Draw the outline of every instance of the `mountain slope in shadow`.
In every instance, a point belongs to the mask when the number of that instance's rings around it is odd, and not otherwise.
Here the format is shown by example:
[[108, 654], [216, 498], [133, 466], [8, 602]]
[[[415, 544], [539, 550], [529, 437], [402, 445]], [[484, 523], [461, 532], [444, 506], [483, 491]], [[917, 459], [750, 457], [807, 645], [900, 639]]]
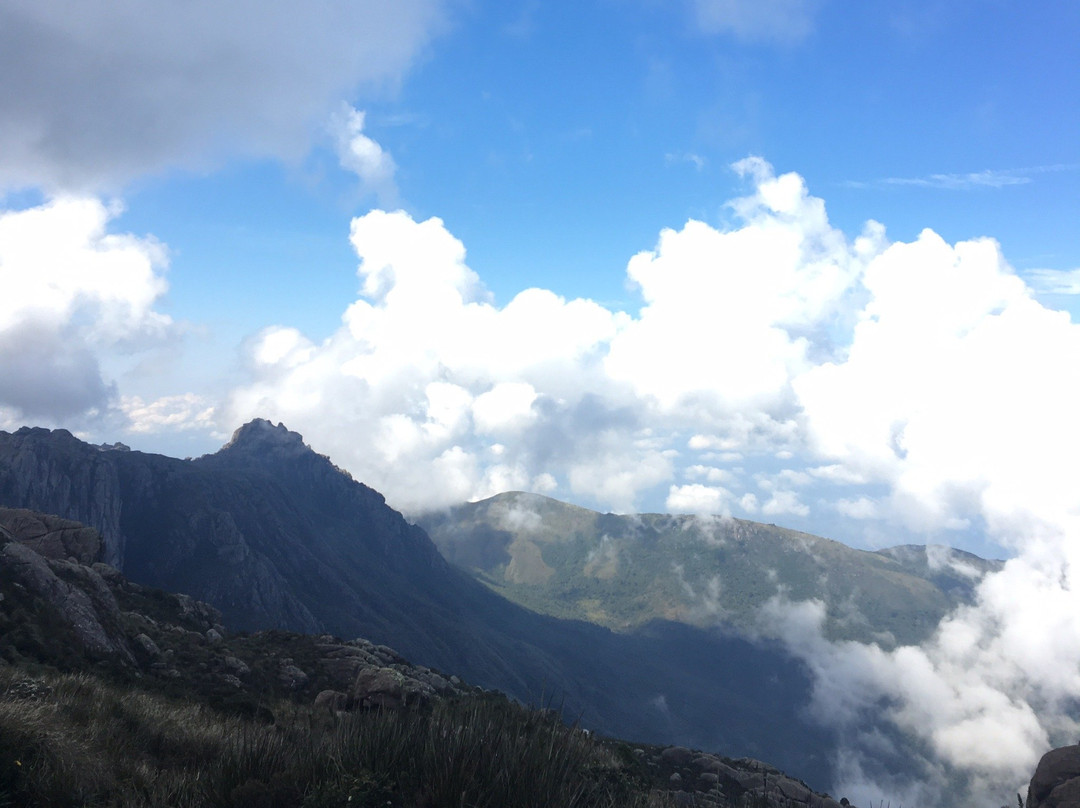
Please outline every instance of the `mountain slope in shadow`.
[[760, 757], [820, 788], [828, 783], [833, 738], [803, 715], [811, 687], [807, 672], [778, 646], [723, 632], [669, 621], [650, 621], [625, 634], [584, 622], [554, 619], [513, 604], [446, 562], [426, 534], [386, 505], [383, 497], [308, 448], [299, 435], [259, 419], [241, 428], [221, 451], [192, 461], [86, 444], [65, 431], [25, 428], [13, 433], [0, 432], [0, 505], [32, 509], [89, 524], [105, 537], [105, 559], [136, 583], [184, 593], [216, 607], [232, 630], [271, 628], [358, 637], [392, 646], [409, 659], [530, 702], [550, 698], [595, 731], [635, 740], [682, 744], [730, 755]]

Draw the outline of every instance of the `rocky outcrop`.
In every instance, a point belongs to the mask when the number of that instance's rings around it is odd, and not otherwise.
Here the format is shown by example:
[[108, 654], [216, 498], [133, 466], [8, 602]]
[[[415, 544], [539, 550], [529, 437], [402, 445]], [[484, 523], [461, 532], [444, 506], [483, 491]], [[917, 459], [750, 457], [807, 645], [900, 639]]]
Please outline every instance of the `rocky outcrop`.
[[87, 565], [103, 560], [105, 553], [104, 540], [99, 532], [81, 523], [50, 515], [38, 513], [24, 509], [0, 508], [0, 528], [6, 530], [10, 536], [47, 559], [57, 560], [70, 558]]
[[[314, 637], [274, 631], [232, 636], [221, 623], [221, 614], [213, 607], [182, 594], [172, 594], [134, 584], [113, 568], [99, 562], [88, 564], [102, 544], [96, 531], [74, 522], [25, 510], [0, 512], [0, 659], [71, 668], [104, 663], [120, 676], [149, 677], [168, 682], [183, 681], [201, 692], [225, 690], [257, 701], [274, 695], [306, 701], [318, 692], [317, 703], [333, 711], [346, 709], [416, 707], [438, 696], [448, 697], [473, 691], [453, 678], [454, 683], [429, 668], [413, 665], [391, 648], [362, 639], [344, 641], [330, 634]], [[84, 561], [69, 557], [46, 557], [41, 550], [64, 556], [68, 550], [79, 551]]]
[[837, 801], [826, 795], [815, 793], [803, 782], [790, 777], [768, 764], [749, 758], [729, 759], [679, 746], [662, 748], [637, 748], [634, 753], [653, 773], [653, 778], [666, 785], [675, 806], [710, 808], [733, 805], [759, 805], [771, 808], [839, 808], [850, 803]]
[[1043, 756], [1030, 783], [1026, 804], [1027, 808], [1074, 808], [1080, 804], [1080, 745], [1072, 745], [1051, 750]]
[[0, 505], [30, 509], [47, 514], [56, 514], [92, 527], [104, 537], [105, 545], [101, 560], [119, 567], [123, 560], [125, 538], [120, 526], [121, 502], [119, 477], [114, 459], [120, 453], [103, 451], [82, 442], [67, 431], [25, 427], [10, 435], [0, 432], [0, 501]]
[[[61, 621], [72, 629], [78, 639], [90, 653], [101, 655], [116, 655], [131, 660], [131, 653], [125, 641], [105, 627], [114, 623], [120, 614], [116, 602], [104, 581], [94, 570], [72, 562], [48, 560], [29, 547], [14, 541], [7, 541], [0, 549], [0, 571], [14, 584], [22, 587], [34, 597], [42, 599], [54, 610]], [[60, 577], [65, 573], [78, 581], [70, 583]]]

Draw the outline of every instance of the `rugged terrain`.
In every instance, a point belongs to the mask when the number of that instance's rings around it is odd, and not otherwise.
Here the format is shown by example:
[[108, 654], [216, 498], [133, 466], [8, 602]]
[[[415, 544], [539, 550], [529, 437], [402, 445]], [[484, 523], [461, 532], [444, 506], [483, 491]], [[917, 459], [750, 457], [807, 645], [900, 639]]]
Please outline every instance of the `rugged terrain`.
[[466, 685], [456, 676], [410, 664], [392, 649], [366, 641], [274, 631], [233, 635], [216, 609], [191, 598], [135, 584], [101, 560], [106, 545], [97, 531], [73, 521], [21, 509], [0, 509], [0, 804], [236, 805], [315, 806], [340, 804], [418, 806], [482, 805], [683, 806], [749, 806], [838, 808], [838, 803], [758, 760], [733, 760], [680, 747], [661, 747], [596, 738], [562, 722], [557, 712], [525, 710], [500, 695]]
[[831, 781], [830, 754], [835, 739], [805, 715], [811, 686], [807, 672], [777, 645], [722, 629], [654, 619], [623, 633], [592, 624], [537, 614], [508, 601], [444, 560], [426, 533], [388, 507], [379, 494], [356, 481], [305, 446], [300, 436], [261, 420], [242, 427], [222, 451], [191, 461], [88, 445], [62, 430], [25, 429], [0, 435], [0, 505], [59, 515], [94, 527], [103, 536], [102, 558], [135, 584], [181, 593], [219, 609], [222, 625], [233, 631], [283, 630], [366, 640], [393, 648], [416, 664], [454, 673], [479, 686], [497, 689], [529, 704], [555, 700], [585, 728], [640, 743], [677, 743], [735, 757], [747, 755], [767, 761], [821, 789]]

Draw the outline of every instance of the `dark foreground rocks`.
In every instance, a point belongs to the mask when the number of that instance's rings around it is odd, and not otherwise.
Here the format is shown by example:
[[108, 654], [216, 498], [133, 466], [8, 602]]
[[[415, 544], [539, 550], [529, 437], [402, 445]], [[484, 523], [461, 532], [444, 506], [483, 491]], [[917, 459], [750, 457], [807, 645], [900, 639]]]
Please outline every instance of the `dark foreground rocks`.
[[842, 808], [842, 804], [828, 796], [813, 792], [805, 783], [790, 777], [766, 763], [750, 758], [731, 759], [678, 746], [660, 748], [638, 748], [633, 751], [651, 772], [655, 781], [669, 792], [675, 805], [681, 808], [718, 808], [731, 805], [760, 805], [775, 808]]

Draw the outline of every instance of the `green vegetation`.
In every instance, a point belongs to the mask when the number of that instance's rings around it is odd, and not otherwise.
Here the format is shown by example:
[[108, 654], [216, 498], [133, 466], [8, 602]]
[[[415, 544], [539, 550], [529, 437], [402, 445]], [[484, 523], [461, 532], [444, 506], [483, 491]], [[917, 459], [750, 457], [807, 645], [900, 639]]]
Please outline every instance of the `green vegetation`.
[[88, 673], [28, 676], [8, 666], [0, 668], [0, 805], [99, 806], [249, 806], [315, 808], [319, 806], [523, 806], [663, 806], [667, 797], [650, 790], [635, 759], [543, 712], [526, 709], [498, 696], [437, 702], [424, 711], [377, 711], [334, 714], [284, 701], [273, 703], [269, 721], [227, 714], [198, 703], [111, 685]]
[[[601, 514], [537, 495], [511, 492], [428, 516], [420, 520], [444, 555], [500, 594], [532, 610], [560, 618], [590, 621], [617, 631], [632, 631], [657, 619], [709, 627], [719, 621], [741, 630], [760, 631], [760, 609], [777, 595], [792, 601], [815, 599], [825, 604], [827, 637], [878, 643], [886, 648], [925, 640], [948, 611], [971, 598], [978, 579], [1000, 564], [943, 548], [901, 547], [879, 552], [852, 549], [838, 542], [784, 528], [739, 519], [657, 514], [626, 516]], [[527, 574], [543, 566], [544, 574]]]

